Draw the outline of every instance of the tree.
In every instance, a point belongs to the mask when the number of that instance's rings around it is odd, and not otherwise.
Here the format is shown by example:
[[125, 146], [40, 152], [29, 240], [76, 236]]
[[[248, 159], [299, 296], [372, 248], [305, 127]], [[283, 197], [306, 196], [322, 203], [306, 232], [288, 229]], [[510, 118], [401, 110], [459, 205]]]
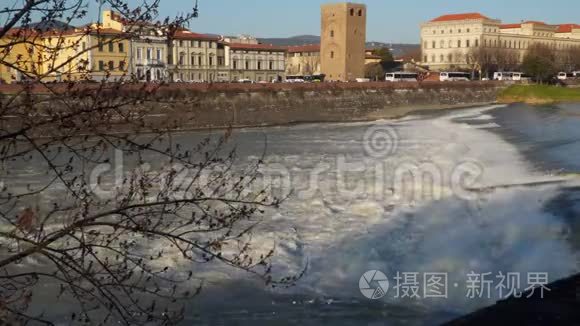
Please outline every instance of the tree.
[[381, 62], [390, 62], [394, 61], [393, 56], [389, 48], [387, 47], [383, 47], [381, 48], [380, 48], [373, 50], [373, 54], [381, 57]]
[[[160, 1], [135, 2], [111, 0], [101, 2], [115, 9], [126, 26], [124, 32], [102, 38], [102, 26], [92, 25], [73, 31], [79, 37], [71, 39], [72, 30], [51, 28], [41, 30], [31, 26], [33, 17], [45, 22], [63, 20], [68, 25], [85, 18], [93, 0], [25, 0], [0, 10], [4, 23], [0, 31], [0, 66], [7, 67], [28, 81], [0, 94], [0, 161], [4, 178], [0, 191], [0, 318], [6, 324], [54, 324], [61, 321], [69, 324], [175, 324], [183, 318], [184, 304], [200, 291], [203, 280], [197, 273], [200, 264], [218, 263], [254, 275], [270, 285], [291, 285], [300, 275], [275, 280], [270, 269], [274, 249], [263, 252], [253, 250], [252, 234], [265, 209], [281, 203], [258, 184], [260, 161], [242, 169], [234, 167], [235, 151], [229, 143], [232, 134], [227, 130], [221, 137], [204, 139], [192, 147], [178, 143], [171, 131], [183, 125], [184, 116], [168, 114], [166, 107], [180, 104], [166, 96], [163, 84], [134, 84], [128, 74], [113, 77], [109, 69], [100, 83], [92, 80], [92, 68], [85, 58], [88, 51], [138, 37], [144, 28], [155, 30], [168, 38], [196, 15], [196, 7], [191, 13], [155, 21]], [[117, 156], [125, 158], [126, 166], [116, 181], [98, 172], [111, 167]], [[70, 310], [64, 321], [55, 320], [50, 305], [38, 303], [48, 297], [52, 305], [67, 304]], [[38, 175], [30, 181], [17, 172], [24, 168], [33, 168]], [[76, 76], [77, 82], [52, 83], [60, 75]], [[171, 254], [175, 263], [185, 268], [175, 268], [164, 260]], [[95, 37], [99, 42], [83, 44], [84, 36]], [[26, 50], [13, 57], [18, 47]]]
[[385, 75], [385, 71], [381, 63], [370, 63], [366, 65], [365, 66], [365, 78], [368, 78], [375, 81], [382, 80], [383, 80]]
[[497, 65], [496, 63], [496, 59], [494, 54], [494, 50], [486, 47], [477, 47], [471, 49], [467, 56], [467, 60], [473, 67], [473, 71], [477, 71], [479, 70], [482, 77], [490, 78], [491, 71], [496, 69]]
[[558, 70], [556, 62], [556, 56], [554, 52], [551, 48], [541, 44], [533, 44], [528, 50], [525, 56], [522, 64], [522, 68], [525, 73], [533, 77], [536, 82], [543, 82], [548, 80], [557, 73]]

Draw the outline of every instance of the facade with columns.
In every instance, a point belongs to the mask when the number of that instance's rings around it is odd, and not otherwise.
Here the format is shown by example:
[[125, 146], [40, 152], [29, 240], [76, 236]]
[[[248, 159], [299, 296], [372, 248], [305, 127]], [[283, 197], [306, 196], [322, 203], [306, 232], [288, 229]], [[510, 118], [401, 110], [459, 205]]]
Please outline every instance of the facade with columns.
[[482, 49], [492, 51], [498, 56], [514, 65], [521, 64], [528, 49], [535, 44], [541, 44], [561, 52], [575, 48], [580, 48], [580, 25], [574, 24], [568, 24], [552, 25], [537, 21], [528, 21], [512, 24], [504, 24], [499, 20], [490, 18], [478, 13], [443, 15], [421, 25], [422, 64], [429, 66], [433, 70], [447, 70], [453, 68], [473, 68], [477, 63], [476, 53]]

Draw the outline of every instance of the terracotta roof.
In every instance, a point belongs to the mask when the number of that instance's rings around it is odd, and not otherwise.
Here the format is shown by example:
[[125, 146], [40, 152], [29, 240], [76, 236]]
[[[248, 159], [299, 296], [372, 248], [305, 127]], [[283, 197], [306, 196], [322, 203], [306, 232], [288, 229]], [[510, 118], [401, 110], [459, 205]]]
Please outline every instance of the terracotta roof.
[[521, 28], [521, 24], [519, 23], [515, 23], [513, 24], [504, 24], [500, 25], [500, 29], [508, 29], [517, 28]]
[[236, 50], [255, 50], [272, 51], [276, 51], [283, 52], [287, 51], [287, 49], [283, 47], [271, 45], [269, 44], [256, 44], [234, 43], [229, 43], [230, 48]]
[[440, 16], [430, 21], [433, 22], [440, 22], [451, 21], [466, 20], [485, 19], [489, 19], [489, 18], [479, 13], [464, 13], [460, 14], [451, 14]]
[[580, 25], [576, 24], [563, 24], [558, 26], [557, 33], [571, 33], [573, 29], [580, 29]]
[[308, 44], [310, 45], [290, 46], [287, 48], [289, 53], [309, 52], [320, 52], [320, 44]]
[[217, 41], [220, 39], [219, 37], [196, 33], [186, 30], [179, 30], [174, 34], [174, 38], [177, 39], [198, 40], [212, 40]]

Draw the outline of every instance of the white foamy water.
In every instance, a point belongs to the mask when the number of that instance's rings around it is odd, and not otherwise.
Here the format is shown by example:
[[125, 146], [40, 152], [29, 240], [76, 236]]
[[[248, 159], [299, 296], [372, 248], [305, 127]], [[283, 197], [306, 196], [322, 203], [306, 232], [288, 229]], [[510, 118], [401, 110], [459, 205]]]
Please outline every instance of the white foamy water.
[[[548, 272], [552, 281], [578, 271], [578, 257], [564, 237], [566, 224], [543, 210], [544, 203], [556, 194], [559, 185], [493, 188], [515, 184], [525, 184], [551, 180], [555, 178], [535, 172], [514, 146], [482, 128], [480, 122], [492, 118], [484, 113], [492, 107], [458, 111], [434, 118], [409, 117], [403, 120], [337, 125], [314, 125], [296, 130], [281, 128], [266, 131], [270, 139], [268, 147], [276, 152], [266, 157], [267, 164], [278, 163], [286, 166], [292, 175], [294, 188], [301, 190], [312, 181], [311, 171], [318, 169], [325, 171], [315, 175], [316, 191], [296, 192], [261, 225], [254, 239], [264, 252], [276, 244], [277, 250], [276, 265], [278, 272], [296, 272], [308, 264], [308, 272], [296, 287], [284, 291], [285, 295], [363, 300], [358, 288], [358, 279], [366, 270], [379, 269], [391, 277], [398, 272], [449, 272], [449, 298], [436, 300], [404, 300], [393, 298], [394, 293], [388, 294], [383, 301], [392, 304], [416, 305], [430, 311], [443, 310], [461, 314], [495, 302], [498, 297], [466, 299], [466, 275], [471, 272], [481, 273], [514, 272], [522, 273], [523, 284], [528, 272]], [[392, 189], [392, 172], [403, 164], [427, 165], [438, 169], [445, 181], [435, 185], [439, 195], [435, 198], [413, 198], [409, 200], [397, 195], [397, 189]], [[364, 153], [363, 135], [368, 127], [384, 125], [397, 130], [399, 140], [397, 152], [377, 162], [385, 165], [381, 177], [372, 168], [377, 161]], [[473, 193], [470, 200], [458, 198], [447, 179], [455, 167], [467, 161], [476, 164], [484, 170], [476, 186], [492, 190]], [[349, 165], [354, 183], [363, 182], [363, 187], [337, 185], [337, 157], [343, 157]], [[385, 190], [383, 197], [377, 198], [376, 187]], [[279, 147], [293, 149], [286, 155], [279, 151]], [[480, 124], [469, 125], [470, 120]]]

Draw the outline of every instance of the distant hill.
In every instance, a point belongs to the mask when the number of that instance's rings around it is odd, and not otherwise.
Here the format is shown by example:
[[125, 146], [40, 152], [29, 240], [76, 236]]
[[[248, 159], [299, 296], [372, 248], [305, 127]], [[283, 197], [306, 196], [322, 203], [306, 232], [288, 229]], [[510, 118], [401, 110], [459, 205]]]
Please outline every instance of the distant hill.
[[258, 41], [265, 44], [271, 44], [279, 46], [292, 46], [308, 44], [316, 44], [320, 43], [320, 37], [313, 35], [301, 35], [285, 38], [259, 38]]
[[[320, 44], [320, 37], [313, 35], [301, 35], [285, 38], [259, 38], [258, 40], [260, 43], [277, 45], [278, 46], [292, 46], [310, 44]], [[373, 42], [367, 42], [365, 47], [372, 49], [384, 47], [387, 47], [391, 49], [392, 53], [396, 56], [415, 51], [419, 49], [419, 44], [399, 44], [395, 43]]]

